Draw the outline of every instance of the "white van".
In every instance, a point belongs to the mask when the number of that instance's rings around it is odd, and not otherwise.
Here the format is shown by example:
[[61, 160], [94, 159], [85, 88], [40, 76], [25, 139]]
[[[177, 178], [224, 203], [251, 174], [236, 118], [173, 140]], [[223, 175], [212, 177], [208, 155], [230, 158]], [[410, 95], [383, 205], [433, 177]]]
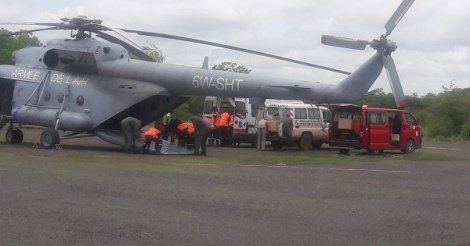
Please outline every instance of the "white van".
[[206, 96], [205, 99], [203, 112], [202, 117], [209, 119], [212, 117], [212, 111], [213, 107], [217, 108], [219, 112], [223, 112], [229, 110], [232, 112], [235, 112], [234, 121], [233, 134], [232, 136], [234, 143], [238, 144], [243, 143], [249, 143], [254, 146], [256, 138], [256, 129], [255, 125], [257, 112], [253, 104], [250, 104], [248, 98], [230, 97], [226, 97]]
[[312, 149], [312, 147], [316, 149], [320, 148], [323, 143], [329, 143], [328, 130], [331, 114], [328, 108], [311, 104], [295, 103], [271, 103], [266, 106], [264, 116], [267, 122], [267, 135], [266, 140], [271, 142], [274, 149], [278, 150], [282, 148], [283, 146], [295, 144], [302, 150]]

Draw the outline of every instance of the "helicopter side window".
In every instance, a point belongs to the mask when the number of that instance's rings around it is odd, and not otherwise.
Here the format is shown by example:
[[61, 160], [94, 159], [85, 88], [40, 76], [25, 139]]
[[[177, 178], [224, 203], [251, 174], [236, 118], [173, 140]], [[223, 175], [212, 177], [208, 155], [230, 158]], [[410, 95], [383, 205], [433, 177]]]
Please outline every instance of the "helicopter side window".
[[57, 101], [60, 103], [62, 103], [64, 99], [64, 94], [63, 93], [59, 93], [57, 96]]
[[78, 96], [76, 99], [76, 101], [77, 105], [82, 106], [84, 103], [84, 97], [82, 96]]

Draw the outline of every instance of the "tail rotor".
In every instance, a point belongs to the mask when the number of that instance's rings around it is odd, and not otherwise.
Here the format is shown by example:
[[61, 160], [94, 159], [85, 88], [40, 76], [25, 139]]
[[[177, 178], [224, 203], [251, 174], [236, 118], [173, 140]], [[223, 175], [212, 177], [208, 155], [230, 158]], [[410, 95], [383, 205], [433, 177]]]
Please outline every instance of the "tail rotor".
[[322, 43], [326, 45], [359, 50], [363, 50], [368, 46], [376, 50], [381, 56], [382, 62], [388, 77], [394, 97], [397, 108], [403, 108], [405, 105], [405, 98], [396, 67], [393, 59], [390, 54], [397, 49], [397, 45], [395, 43], [388, 39], [388, 37], [414, 2], [414, 0], [403, 0], [402, 2], [390, 18], [385, 25], [386, 33], [382, 35], [379, 39], [375, 39], [369, 42], [365, 40], [347, 38], [328, 35], [322, 35]]

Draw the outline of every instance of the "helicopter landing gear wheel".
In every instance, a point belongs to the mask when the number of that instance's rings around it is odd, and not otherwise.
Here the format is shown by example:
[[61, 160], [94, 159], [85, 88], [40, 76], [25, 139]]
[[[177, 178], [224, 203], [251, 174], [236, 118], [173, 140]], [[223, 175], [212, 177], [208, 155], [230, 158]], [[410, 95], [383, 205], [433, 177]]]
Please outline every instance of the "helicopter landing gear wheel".
[[19, 129], [8, 129], [5, 135], [5, 139], [7, 143], [14, 144], [18, 144], [22, 143], [23, 139], [23, 132]]
[[40, 138], [40, 142], [42, 146], [46, 149], [51, 149], [57, 144], [59, 144], [60, 140], [59, 135], [56, 130], [52, 129], [47, 129], [43, 131]]
[[13, 129], [15, 141], [16, 144], [21, 144], [23, 140], [23, 132], [19, 129], [15, 129], [14, 131]]

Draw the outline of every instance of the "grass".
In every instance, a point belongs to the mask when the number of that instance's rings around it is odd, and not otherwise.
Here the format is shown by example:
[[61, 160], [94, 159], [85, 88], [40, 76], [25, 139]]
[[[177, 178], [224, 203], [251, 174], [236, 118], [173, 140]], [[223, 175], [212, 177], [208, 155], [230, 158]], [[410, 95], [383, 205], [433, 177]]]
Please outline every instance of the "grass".
[[218, 167], [227, 167], [237, 165], [309, 165], [330, 164], [341, 165], [355, 163], [394, 162], [419, 161], [425, 162], [434, 161], [470, 160], [469, 156], [465, 151], [453, 152], [442, 150], [418, 149], [412, 154], [402, 154], [396, 151], [375, 155], [368, 155], [365, 150], [352, 150], [348, 156], [338, 154], [338, 150], [326, 147], [321, 150], [300, 151], [295, 148], [290, 148], [280, 151], [273, 151], [269, 148], [265, 151], [258, 151], [252, 148], [245, 147], [237, 148], [224, 148], [208, 147], [208, 156], [180, 155], [163, 155], [157, 156], [153, 155], [125, 154], [117, 147], [104, 143], [98, 139], [89, 139], [85, 141], [81, 139], [63, 141], [64, 149], [60, 151], [37, 149], [30, 148], [41, 133], [37, 130], [25, 129], [25, 139], [22, 145], [9, 145], [4, 142], [4, 128], [0, 133], [0, 163], [13, 163], [17, 165], [32, 163], [36, 163], [57, 168], [63, 166], [83, 168], [91, 164], [95, 167], [109, 168], [136, 169], [143, 171], [153, 171], [174, 173], [183, 172], [194, 172], [194, 170], [188, 170], [187, 166], [214, 165]]

